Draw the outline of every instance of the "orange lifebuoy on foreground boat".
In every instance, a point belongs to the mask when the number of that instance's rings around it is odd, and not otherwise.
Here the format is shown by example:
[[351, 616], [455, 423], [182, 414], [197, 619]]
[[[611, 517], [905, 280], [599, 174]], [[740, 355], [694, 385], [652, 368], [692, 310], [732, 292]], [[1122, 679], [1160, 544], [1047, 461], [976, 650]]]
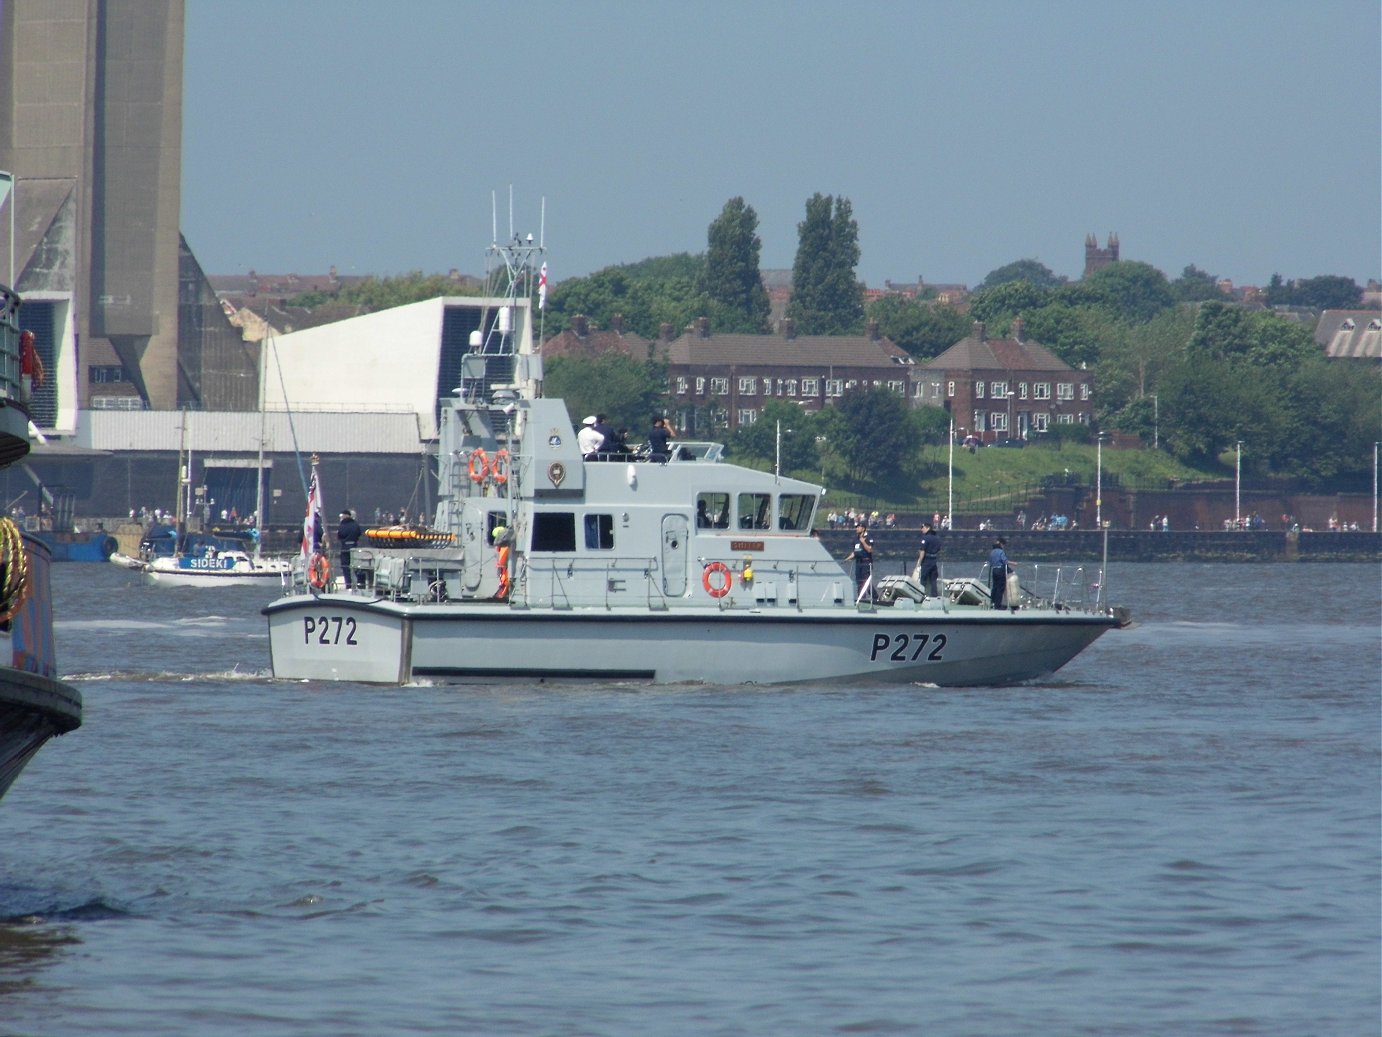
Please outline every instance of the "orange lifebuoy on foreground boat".
[[323, 553], [314, 553], [309, 561], [308, 570], [308, 578], [310, 585], [317, 589], [323, 589], [328, 583], [330, 576], [330, 564], [328, 558]]
[[490, 471], [489, 460], [485, 451], [477, 446], [469, 456], [468, 469], [471, 480], [477, 483], [483, 482]]
[[489, 471], [495, 483], [502, 485], [508, 481], [508, 467], [510, 455], [506, 449], [499, 449], [489, 463]]
[[703, 587], [712, 598], [721, 598], [729, 592], [733, 582], [733, 576], [728, 566], [719, 561], [712, 561], [706, 565], [703, 574]]

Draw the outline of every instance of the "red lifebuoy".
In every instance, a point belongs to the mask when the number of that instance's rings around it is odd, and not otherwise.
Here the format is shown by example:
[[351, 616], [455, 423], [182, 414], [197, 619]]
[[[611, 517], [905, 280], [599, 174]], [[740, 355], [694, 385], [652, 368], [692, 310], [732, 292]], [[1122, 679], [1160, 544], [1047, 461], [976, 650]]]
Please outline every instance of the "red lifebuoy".
[[509, 454], [506, 449], [499, 449], [489, 463], [489, 471], [495, 483], [502, 485], [508, 481], [508, 470]]
[[324, 554], [314, 553], [309, 561], [308, 570], [308, 581], [314, 588], [323, 589], [329, 580], [330, 576], [330, 564], [328, 559]]
[[469, 456], [468, 469], [471, 480], [477, 483], [484, 481], [490, 470], [488, 456], [482, 448], [476, 447]]
[[703, 574], [703, 587], [711, 597], [718, 599], [726, 595], [731, 588], [733, 581], [732, 573], [728, 566], [719, 561], [712, 561], [706, 565]]

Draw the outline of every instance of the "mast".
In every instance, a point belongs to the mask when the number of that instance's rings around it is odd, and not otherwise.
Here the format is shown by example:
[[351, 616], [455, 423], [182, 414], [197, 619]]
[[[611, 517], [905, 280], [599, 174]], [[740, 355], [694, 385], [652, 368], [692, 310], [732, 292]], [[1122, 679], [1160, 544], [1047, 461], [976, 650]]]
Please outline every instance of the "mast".
[[265, 399], [266, 357], [271, 339], [267, 334], [261, 342], [259, 381], [259, 400], [260, 424], [256, 473], [256, 502], [254, 516], [254, 537], [253, 556], [254, 562], [258, 563], [261, 558], [261, 546], [265, 528], [263, 513], [264, 457], [266, 420], [265, 409]]

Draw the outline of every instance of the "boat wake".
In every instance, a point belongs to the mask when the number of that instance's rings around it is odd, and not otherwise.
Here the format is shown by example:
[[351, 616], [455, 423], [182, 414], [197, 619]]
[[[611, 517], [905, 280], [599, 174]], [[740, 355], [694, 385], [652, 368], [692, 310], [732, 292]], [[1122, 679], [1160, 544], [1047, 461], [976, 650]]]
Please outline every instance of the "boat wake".
[[244, 670], [234, 668], [226, 671], [177, 672], [173, 671], [118, 671], [75, 673], [64, 675], [64, 680], [76, 683], [94, 683], [103, 682], [136, 683], [247, 682], [259, 682], [273, 679], [270, 670]]

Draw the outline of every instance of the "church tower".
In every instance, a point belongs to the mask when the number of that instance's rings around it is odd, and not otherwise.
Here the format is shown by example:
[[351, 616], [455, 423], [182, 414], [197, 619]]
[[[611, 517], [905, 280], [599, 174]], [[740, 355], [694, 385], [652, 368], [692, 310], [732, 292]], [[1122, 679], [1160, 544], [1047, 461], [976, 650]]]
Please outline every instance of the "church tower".
[[1119, 241], [1116, 233], [1110, 233], [1107, 239], [1107, 248], [1100, 249], [1095, 235], [1091, 233], [1087, 235], [1085, 243], [1085, 252], [1084, 277], [1088, 277], [1095, 272], [1104, 267], [1119, 260]]

